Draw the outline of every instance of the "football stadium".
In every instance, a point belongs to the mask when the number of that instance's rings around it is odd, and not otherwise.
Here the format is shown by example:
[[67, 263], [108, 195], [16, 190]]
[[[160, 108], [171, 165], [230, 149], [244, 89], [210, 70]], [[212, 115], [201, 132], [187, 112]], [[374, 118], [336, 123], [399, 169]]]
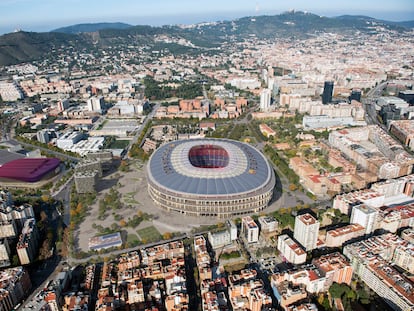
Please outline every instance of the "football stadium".
[[257, 212], [266, 208], [272, 197], [275, 184], [275, 176], [272, 168], [262, 153], [250, 145], [237, 141], [222, 139], [192, 139], [171, 142], [161, 146], [152, 155], [147, 166], [148, 192], [156, 205], [167, 211], [173, 211], [192, 216], [203, 216], [225, 218]]

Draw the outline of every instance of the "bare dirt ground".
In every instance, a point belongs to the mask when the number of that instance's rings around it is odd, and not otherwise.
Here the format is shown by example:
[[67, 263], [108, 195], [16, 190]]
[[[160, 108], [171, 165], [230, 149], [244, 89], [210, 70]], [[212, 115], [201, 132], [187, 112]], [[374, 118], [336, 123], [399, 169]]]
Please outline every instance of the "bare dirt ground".
[[[162, 234], [166, 232], [189, 232], [195, 227], [206, 224], [213, 224], [218, 221], [216, 218], [206, 219], [191, 217], [187, 217], [174, 213], [168, 213], [156, 207], [148, 194], [145, 170], [145, 164], [139, 161], [131, 161], [130, 166], [130, 170], [126, 172], [115, 171], [103, 177], [99, 182], [97, 186], [97, 198], [94, 204], [89, 207], [89, 212], [83, 223], [79, 227], [75, 234], [77, 245], [76, 249], [88, 252], [88, 239], [100, 234], [94, 227], [93, 224], [108, 228], [115, 223], [119, 225], [120, 221], [115, 220], [114, 216], [117, 214], [122, 216], [122, 219], [127, 220], [135, 215], [140, 211], [152, 215], [152, 220], [141, 222], [138, 227], [134, 228], [128, 227], [122, 227], [130, 234], [137, 234], [137, 230], [151, 226], [153, 226]], [[108, 210], [108, 216], [103, 220], [98, 219], [99, 209], [99, 201], [108, 193], [111, 188], [115, 188], [120, 193], [121, 199], [126, 207], [116, 211]]]
[[[90, 211], [84, 222], [79, 227], [75, 234], [75, 241], [78, 245], [75, 249], [87, 252], [89, 239], [99, 234], [93, 224], [107, 228], [114, 224], [120, 224], [120, 220], [115, 220], [114, 216], [117, 214], [122, 216], [122, 219], [127, 220], [135, 215], [140, 211], [152, 215], [152, 220], [148, 221], [143, 221], [137, 228], [125, 227], [121, 228], [131, 234], [137, 234], [137, 230], [151, 226], [153, 226], [162, 234], [169, 232], [189, 232], [193, 229], [202, 225], [209, 225], [224, 221], [216, 218], [194, 217], [184, 216], [180, 214], [166, 212], [155, 206], [148, 194], [147, 188], [146, 169], [146, 165], [140, 161], [136, 160], [132, 160], [129, 165], [129, 172], [114, 171], [104, 176], [99, 182], [97, 186], [97, 198], [94, 204], [89, 207]], [[115, 188], [120, 194], [121, 200], [126, 207], [116, 211], [108, 210], [108, 216], [103, 220], [98, 219], [99, 209], [99, 202], [111, 188]], [[295, 206], [297, 202], [297, 197], [284, 193], [276, 199], [263, 213], [268, 213], [282, 207]]]

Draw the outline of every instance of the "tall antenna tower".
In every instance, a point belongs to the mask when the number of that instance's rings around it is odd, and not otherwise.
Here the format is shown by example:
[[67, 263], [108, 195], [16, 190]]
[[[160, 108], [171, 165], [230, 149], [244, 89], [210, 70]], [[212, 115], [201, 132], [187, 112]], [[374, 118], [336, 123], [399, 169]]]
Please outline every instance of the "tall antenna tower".
[[259, 7], [259, 3], [257, 1], [256, 4], [255, 10], [256, 14], [258, 14], [260, 9]]

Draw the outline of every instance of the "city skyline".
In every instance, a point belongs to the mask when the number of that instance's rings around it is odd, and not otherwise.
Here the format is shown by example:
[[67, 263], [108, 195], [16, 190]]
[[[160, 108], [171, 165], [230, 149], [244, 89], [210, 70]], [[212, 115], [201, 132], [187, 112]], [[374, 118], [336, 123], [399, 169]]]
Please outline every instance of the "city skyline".
[[231, 19], [254, 15], [274, 15], [293, 9], [331, 17], [348, 14], [353, 15], [365, 15], [380, 19], [395, 21], [414, 20], [414, 4], [409, 0], [399, 0], [395, 2], [368, 0], [362, 4], [360, 1], [352, 0], [338, 4], [330, 1], [318, 1], [311, 4], [304, 0], [296, 0], [282, 3], [268, 0], [255, 1], [247, 0], [222, 2], [217, 0], [213, 0], [207, 3], [197, 3], [187, 0], [172, 1], [160, 0], [142, 3], [134, 2], [128, 0], [112, 1], [96, 1], [66, 0], [57, 2], [50, 0], [6, 0], [0, 2], [0, 34], [12, 32], [17, 29], [42, 32], [49, 31], [61, 27], [82, 23], [109, 22], [124, 22], [133, 25], [145, 24], [157, 26], [172, 24], [186, 24]]

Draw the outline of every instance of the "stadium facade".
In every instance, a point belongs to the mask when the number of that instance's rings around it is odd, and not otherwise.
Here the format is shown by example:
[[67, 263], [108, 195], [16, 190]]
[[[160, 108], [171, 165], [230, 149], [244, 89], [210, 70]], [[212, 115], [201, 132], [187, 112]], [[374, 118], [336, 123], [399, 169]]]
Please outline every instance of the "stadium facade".
[[167, 211], [173, 211], [192, 216], [205, 216], [223, 218], [230, 218], [234, 216], [248, 214], [260, 211], [267, 207], [272, 197], [275, 184], [275, 174], [265, 157], [255, 148], [242, 142], [222, 139], [193, 139], [170, 142], [157, 149], [152, 155], [147, 166], [148, 191], [156, 205]]

